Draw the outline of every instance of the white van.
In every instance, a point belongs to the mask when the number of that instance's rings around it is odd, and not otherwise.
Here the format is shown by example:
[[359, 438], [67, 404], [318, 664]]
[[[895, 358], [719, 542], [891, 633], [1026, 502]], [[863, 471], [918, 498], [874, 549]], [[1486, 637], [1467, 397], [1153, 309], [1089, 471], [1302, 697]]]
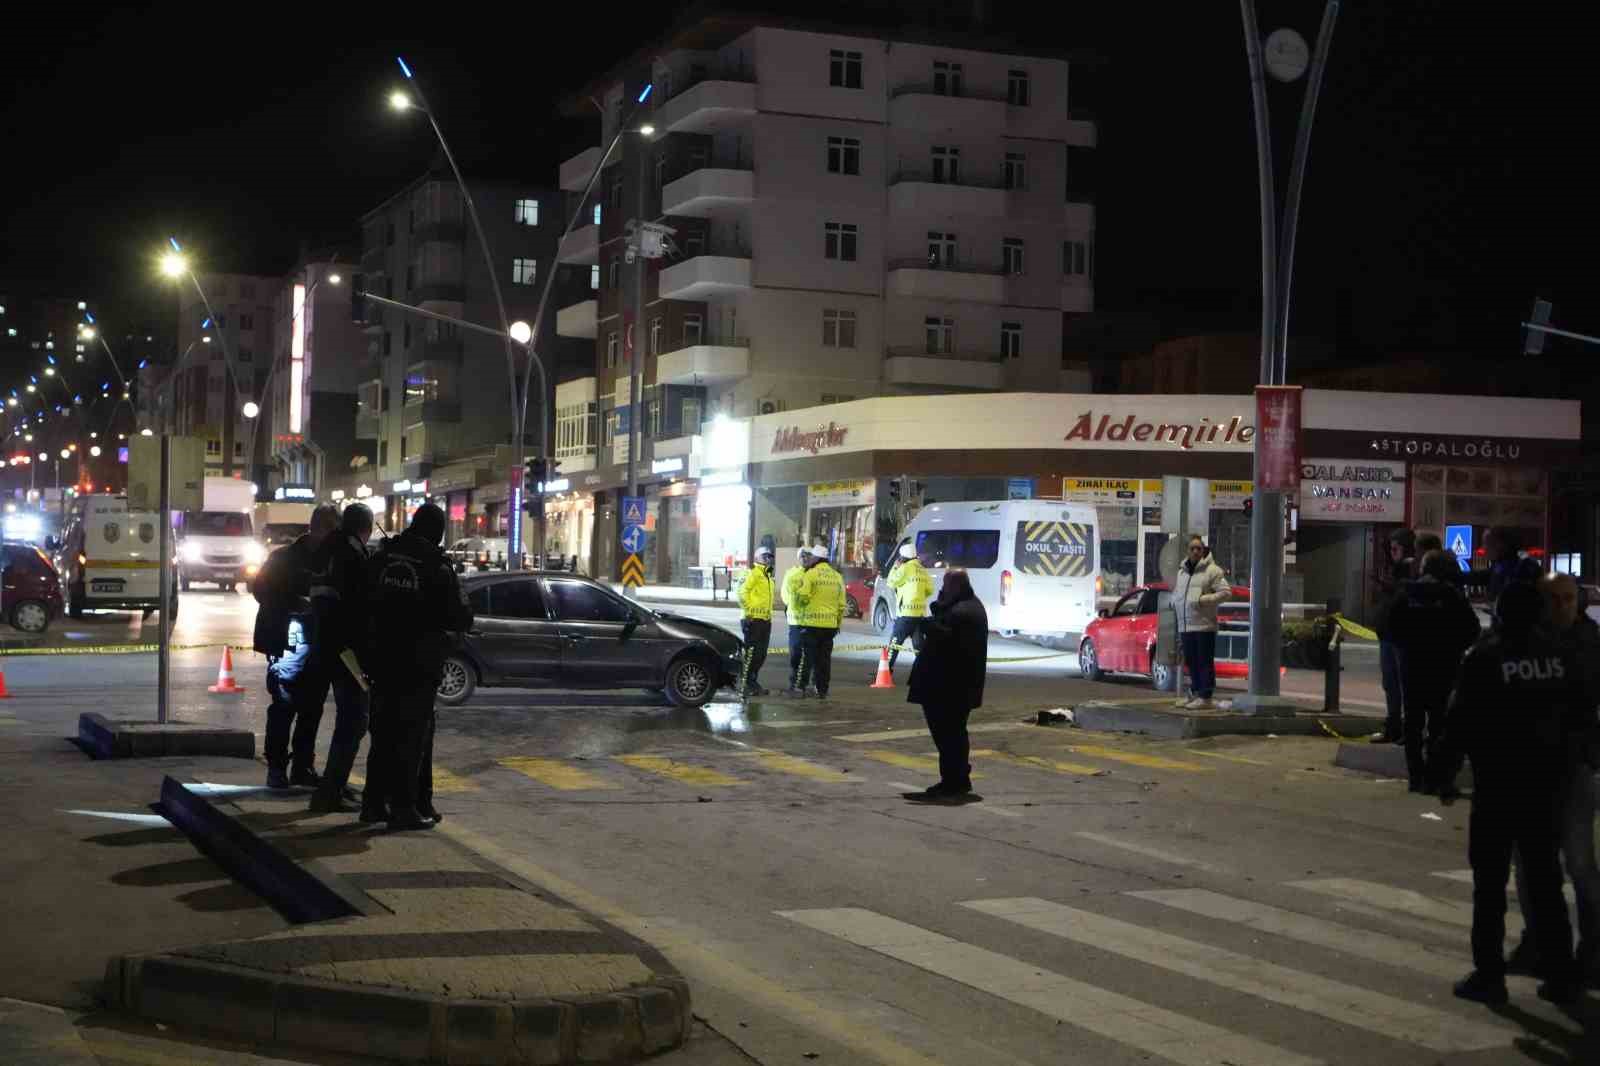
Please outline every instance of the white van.
[[[946, 569], [965, 568], [986, 611], [991, 629], [999, 632], [1051, 636], [1080, 633], [1096, 615], [1099, 549], [1094, 506], [1036, 500], [939, 503], [923, 508], [908, 526], [890, 559], [898, 558], [900, 545], [911, 543], [939, 589]], [[874, 582], [872, 620], [875, 630], [885, 633], [891, 628], [896, 602], [884, 572]]]
[[74, 511], [65, 530], [57, 565], [65, 591], [69, 615], [80, 618], [85, 610], [134, 609], [149, 612], [159, 609], [159, 515], [155, 512], [128, 512], [126, 496], [88, 495]]

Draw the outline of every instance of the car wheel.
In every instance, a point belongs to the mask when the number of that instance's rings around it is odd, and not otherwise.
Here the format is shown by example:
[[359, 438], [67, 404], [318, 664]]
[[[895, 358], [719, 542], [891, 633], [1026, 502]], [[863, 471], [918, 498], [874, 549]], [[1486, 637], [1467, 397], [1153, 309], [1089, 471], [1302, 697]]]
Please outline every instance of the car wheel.
[[465, 702], [474, 692], [476, 685], [475, 672], [470, 662], [458, 655], [449, 655], [444, 661], [436, 697], [439, 702], [448, 706], [457, 706]]
[[890, 631], [892, 621], [887, 603], [882, 600], [878, 600], [875, 606], [872, 620], [874, 630], [881, 635]]
[[1172, 665], [1160, 662], [1155, 657], [1155, 653], [1151, 652], [1150, 672], [1154, 686], [1159, 691], [1171, 691]]
[[68, 586], [68, 615], [76, 620], [82, 618], [85, 608], [85, 595], [83, 586], [78, 584]]
[[43, 604], [32, 600], [20, 602], [12, 608], [10, 619], [12, 626], [20, 631], [28, 633], [43, 633], [49, 626], [49, 612]]
[[706, 659], [691, 655], [686, 655], [674, 661], [668, 669], [665, 690], [668, 697], [676, 706], [700, 707], [711, 699], [716, 689], [715, 669]]
[[1082, 678], [1093, 681], [1104, 680], [1105, 674], [1098, 661], [1097, 651], [1092, 639], [1085, 639], [1082, 643], [1078, 653], [1080, 672]]
[[854, 597], [846, 596], [845, 601], [846, 616], [853, 619], [857, 619], [862, 617], [863, 613], [860, 605]]

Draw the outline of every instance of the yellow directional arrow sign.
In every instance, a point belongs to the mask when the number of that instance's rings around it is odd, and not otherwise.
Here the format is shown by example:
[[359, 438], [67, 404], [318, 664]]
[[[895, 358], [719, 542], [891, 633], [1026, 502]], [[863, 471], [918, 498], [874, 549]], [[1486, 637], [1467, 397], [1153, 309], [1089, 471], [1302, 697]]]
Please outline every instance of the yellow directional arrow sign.
[[621, 571], [621, 576], [623, 584], [630, 587], [642, 587], [645, 583], [643, 562], [638, 554], [628, 554], [623, 561]]

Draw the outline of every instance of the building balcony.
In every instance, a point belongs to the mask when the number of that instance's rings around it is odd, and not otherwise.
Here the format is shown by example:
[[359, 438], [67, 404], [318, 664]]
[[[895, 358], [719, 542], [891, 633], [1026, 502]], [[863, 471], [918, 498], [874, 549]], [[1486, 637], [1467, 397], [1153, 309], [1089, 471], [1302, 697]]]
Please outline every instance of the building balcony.
[[891, 295], [927, 299], [1001, 304], [1005, 302], [1005, 273], [997, 267], [966, 262], [932, 267], [928, 258], [892, 260], [889, 265], [889, 291]]
[[719, 253], [701, 254], [662, 270], [659, 275], [659, 294], [662, 299], [691, 300], [704, 300], [715, 296], [747, 291], [751, 288], [751, 260], [749, 249], [731, 248]]
[[415, 302], [419, 304], [434, 302], [463, 303], [465, 298], [465, 286], [458, 282], [440, 282], [421, 283], [412, 291]]
[[558, 383], [556, 387], [555, 408], [566, 407], [581, 403], [592, 403], [596, 402], [597, 380], [595, 376], [591, 375]]
[[597, 338], [598, 299], [590, 298], [557, 310], [556, 333], [562, 337], [592, 339]]
[[1094, 289], [1092, 279], [1084, 275], [1073, 275], [1065, 278], [1061, 286], [1061, 310], [1067, 312], [1089, 312], [1094, 310]]
[[558, 256], [559, 261], [564, 264], [591, 265], [598, 262], [599, 226], [592, 223], [587, 223], [573, 229], [562, 241]]
[[656, 378], [657, 384], [684, 385], [719, 385], [747, 377], [749, 373], [749, 341], [745, 338], [729, 338], [685, 346], [658, 356]]
[[979, 390], [999, 390], [1004, 388], [1006, 375], [1003, 356], [996, 352], [952, 353], [930, 353], [920, 348], [890, 348], [886, 355], [884, 367], [885, 382], [892, 385]]
[[1083, 147], [1097, 147], [1098, 124], [1088, 113], [1072, 109], [1062, 127], [1062, 138], [1068, 145]]
[[956, 181], [937, 181], [931, 170], [902, 168], [890, 178], [889, 205], [891, 213], [922, 215], [963, 215], [1000, 218], [1006, 216], [1007, 190], [999, 179], [990, 181], [964, 174]]
[[596, 457], [593, 451], [589, 451], [575, 455], [562, 454], [558, 451], [556, 457], [559, 464], [559, 472], [560, 476], [569, 478], [573, 475], [591, 471], [596, 468]]
[[726, 69], [705, 72], [660, 105], [655, 112], [654, 124], [664, 132], [687, 133], [709, 133], [743, 122], [755, 113], [757, 88], [753, 72], [748, 70]]
[[559, 185], [563, 191], [581, 192], [586, 188], [601, 158], [602, 146], [594, 145], [562, 162], [559, 169]]
[[461, 406], [458, 401], [428, 400], [419, 401], [407, 400], [404, 409], [404, 413], [407, 424], [435, 422], [459, 422], [461, 418]]
[[466, 232], [464, 222], [460, 219], [452, 220], [433, 220], [417, 225], [412, 236], [413, 243], [439, 242], [446, 243], [460, 243], [464, 241]]
[[713, 162], [665, 184], [662, 191], [662, 210], [665, 215], [692, 217], [706, 217], [719, 208], [750, 205], [754, 197], [754, 175], [749, 163]]
[[1064, 204], [1064, 222], [1075, 234], [1090, 234], [1095, 228], [1096, 211], [1094, 203], [1085, 201], [1075, 202], [1070, 201]]
[[892, 91], [888, 111], [890, 125], [903, 128], [927, 130], [980, 129], [999, 132], [1005, 129], [1007, 114], [1006, 96], [982, 93], [965, 93], [956, 96], [935, 92], [931, 84], [907, 84]]
[[375, 413], [369, 414], [358, 414], [355, 420], [355, 437], [360, 440], [375, 440], [380, 437], [382, 422], [381, 413]]

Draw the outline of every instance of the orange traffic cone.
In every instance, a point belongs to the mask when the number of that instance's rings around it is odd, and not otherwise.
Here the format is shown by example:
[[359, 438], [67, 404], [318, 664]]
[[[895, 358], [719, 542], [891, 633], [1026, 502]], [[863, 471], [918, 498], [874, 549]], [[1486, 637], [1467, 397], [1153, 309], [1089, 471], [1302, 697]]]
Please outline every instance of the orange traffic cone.
[[246, 691], [235, 683], [230, 646], [225, 645], [219, 671], [217, 683], [207, 688], [209, 692], [217, 694], [241, 694]]
[[893, 682], [889, 664], [889, 649], [885, 648], [881, 650], [876, 679], [870, 687], [874, 689], [895, 687]]
[[0, 667], [0, 699], [7, 699], [11, 698], [11, 694], [7, 690], [3, 671], [3, 667]]

